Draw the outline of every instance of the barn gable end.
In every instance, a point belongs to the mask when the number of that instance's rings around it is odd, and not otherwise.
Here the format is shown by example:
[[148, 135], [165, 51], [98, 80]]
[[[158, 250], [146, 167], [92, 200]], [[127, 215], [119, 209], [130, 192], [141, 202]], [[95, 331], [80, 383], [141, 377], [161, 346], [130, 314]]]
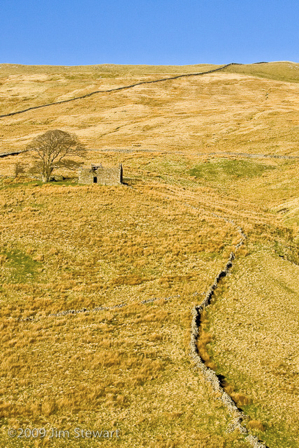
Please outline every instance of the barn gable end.
[[117, 167], [104, 167], [101, 165], [91, 165], [91, 168], [81, 167], [79, 170], [79, 175], [78, 184], [85, 184], [92, 185], [90, 184], [108, 185], [113, 186], [122, 184], [123, 178], [123, 169], [121, 164]]

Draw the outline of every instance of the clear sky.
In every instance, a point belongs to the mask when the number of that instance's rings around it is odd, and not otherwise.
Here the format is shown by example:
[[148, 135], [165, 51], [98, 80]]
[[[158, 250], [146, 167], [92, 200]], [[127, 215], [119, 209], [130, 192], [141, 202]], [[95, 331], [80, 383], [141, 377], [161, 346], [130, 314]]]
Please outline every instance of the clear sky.
[[253, 62], [287, 60], [299, 62], [299, 0], [121, 0], [0, 0], [0, 63], [67, 65], [83, 65], [108, 63], [121, 64], [169, 64], [178, 65], [208, 63], [223, 64], [231, 62], [249, 63]]

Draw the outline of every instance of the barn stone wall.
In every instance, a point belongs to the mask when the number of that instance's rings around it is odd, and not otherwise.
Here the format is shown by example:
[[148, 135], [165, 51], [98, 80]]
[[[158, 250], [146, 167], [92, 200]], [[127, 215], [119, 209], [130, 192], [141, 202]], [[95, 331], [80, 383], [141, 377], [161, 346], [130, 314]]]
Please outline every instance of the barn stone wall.
[[79, 176], [78, 183], [83, 184], [87, 184], [92, 185], [90, 184], [108, 185], [113, 186], [122, 184], [123, 176], [123, 169], [121, 164], [119, 167], [113, 167], [93, 166], [92, 164], [91, 168], [80, 167], [79, 172]]
[[91, 184], [93, 183], [93, 179], [91, 169], [81, 167], [79, 170], [78, 183], [83, 184]]

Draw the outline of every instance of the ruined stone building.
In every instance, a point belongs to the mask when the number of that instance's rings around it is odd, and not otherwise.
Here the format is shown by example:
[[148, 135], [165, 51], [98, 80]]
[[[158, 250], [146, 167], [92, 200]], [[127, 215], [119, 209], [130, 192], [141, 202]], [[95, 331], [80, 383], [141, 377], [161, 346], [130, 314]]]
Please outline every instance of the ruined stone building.
[[123, 180], [123, 169], [121, 164], [117, 167], [103, 167], [102, 164], [98, 165], [92, 164], [90, 168], [86, 167], [81, 167], [79, 170], [79, 175], [78, 184], [91, 184], [108, 185], [113, 186], [122, 184]]

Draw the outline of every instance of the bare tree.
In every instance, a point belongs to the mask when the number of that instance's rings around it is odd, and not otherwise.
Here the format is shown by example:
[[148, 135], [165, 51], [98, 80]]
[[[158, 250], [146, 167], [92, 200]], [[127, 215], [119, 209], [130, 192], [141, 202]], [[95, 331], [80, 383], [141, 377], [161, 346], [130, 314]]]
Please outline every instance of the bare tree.
[[64, 167], [70, 168], [78, 165], [79, 163], [66, 158], [71, 155], [83, 157], [86, 153], [86, 151], [76, 135], [59, 130], [50, 130], [35, 138], [27, 147], [28, 150], [35, 153], [34, 157], [37, 161], [36, 165], [40, 174], [41, 174], [43, 182], [48, 182], [55, 168]]

